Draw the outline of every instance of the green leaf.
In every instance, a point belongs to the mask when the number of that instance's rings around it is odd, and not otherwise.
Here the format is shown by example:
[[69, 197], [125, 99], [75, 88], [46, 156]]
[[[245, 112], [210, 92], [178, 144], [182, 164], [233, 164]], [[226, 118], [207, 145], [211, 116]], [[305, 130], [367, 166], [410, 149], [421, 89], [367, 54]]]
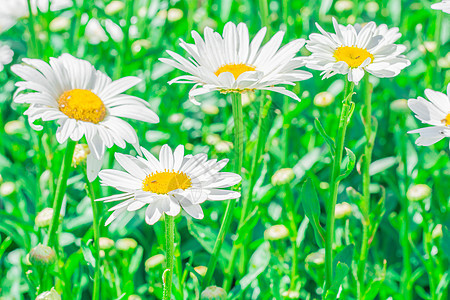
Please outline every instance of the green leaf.
[[443, 234], [441, 242], [441, 246], [443, 250], [443, 251], [447, 256], [449, 260], [450, 258], [450, 230], [445, 226], [442, 227]]
[[142, 246], [138, 246], [134, 254], [132, 255], [129, 266], [129, 274], [134, 274], [138, 269], [141, 263], [143, 256], [143, 248]]
[[350, 150], [351, 149], [345, 148], [347, 154], [348, 160], [347, 164], [346, 165], [346, 169], [344, 173], [338, 176], [337, 180], [340, 181], [344, 179], [349, 176], [349, 175], [352, 171], [354, 168], [356, 162], [356, 158], [355, 154]]
[[1, 259], [3, 254], [10, 245], [11, 245], [12, 241], [10, 237], [6, 237], [0, 245], [0, 259]]
[[334, 276], [332, 284], [329, 290], [327, 290], [325, 297], [326, 300], [332, 300], [336, 299], [339, 291], [339, 289], [344, 280], [348, 273], [349, 269], [348, 265], [344, 263], [340, 262], [337, 263], [335, 270], [335, 276]]
[[388, 157], [380, 159], [371, 163], [369, 169], [370, 176], [380, 173], [393, 166], [398, 163], [396, 157], [391, 156], [393, 157]]
[[[349, 244], [340, 252], [336, 255], [333, 261], [334, 270], [335, 269], [336, 269], [339, 262], [346, 264], [347, 266], [351, 266], [352, 264], [354, 248], [354, 246], [353, 244]], [[334, 275], [335, 277], [336, 275], [336, 270]]]
[[315, 118], [314, 123], [316, 129], [326, 142], [333, 157], [335, 156], [335, 150], [336, 148], [334, 140], [327, 134], [321, 123], [318, 118]]
[[361, 193], [360, 193], [352, 187], [347, 187], [346, 191], [348, 196], [353, 203], [358, 204], [359, 204], [363, 197]]
[[88, 266], [90, 275], [93, 276], [95, 272], [95, 268], [96, 262], [91, 250], [88, 245], [92, 240], [88, 241], [88, 244], [83, 243], [82, 241], [81, 245], [81, 249], [83, 254], [83, 256]]
[[236, 246], [242, 244], [250, 231], [252, 231], [254, 227], [255, 227], [259, 220], [259, 207], [256, 207], [250, 215], [244, 220], [243, 225], [238, 229], [237, 234], [237, 238], [235, 242]]
[[386, 273], [386, 269], [387, 263], [385, 259], [383, 266], [383, 268], [381, 272], [369, 285], [364, 295], [363, 299], [366, 300], [373, 300], [378, 294], [380, 288], [385, 279]]
[[302, 204], [306, 215], [312, 224], [314, 229], [315, 236], [317, 244], [321, 247], [323, 242], [325, 241], [325, 232], [321, 226], [319, 218], [320, 218], [320, 204], [312, 181], [308, 179], [304, 184], [302, 188]]

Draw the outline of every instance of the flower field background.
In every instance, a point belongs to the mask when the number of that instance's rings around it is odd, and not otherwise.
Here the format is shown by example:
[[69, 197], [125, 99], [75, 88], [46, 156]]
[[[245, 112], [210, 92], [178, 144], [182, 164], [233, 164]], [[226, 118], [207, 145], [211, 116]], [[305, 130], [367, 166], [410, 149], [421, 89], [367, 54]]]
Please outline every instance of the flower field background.
[[[437, 125], [442, 125], [442, 137], [450, 137], [450, 98], [445, 99], [450, 78], [450, 14], [432, 9], [430, 1], [332, 1], [198, 0], [48, 1], [0, 0], [0, 299], [396, 299], [450, 299], [450, 163], [448, 138], [416, 145], [417, 133], [407, 134], [411, 130], [426, 127], [416, 116], [427, 118], [406, 100], [425, 96], [426, 89], [442, 92], [444, 112]], [[174, 152], [174, 160], [197, 159], [185, 155], [205, 153], [209, 159], [230, 159], [224, 170], [229, 181], [220, 188], [234, 186], [223, 199], [211, 197], [201, 205], [202, 213], [187, 205], [173, 216], [167, 213], [150, 220], [145, 210], [131, 209], [104, 227], [115, 203], [91, 201], [125, 192], [107, 180], [107, 169], [127, 170], [116, 152], [136, 156], [141, 155], [128, 139], [124, 149], [116, 145], [106, 148], [100, 178], [90, 182], [86, 167], [87, 146], [77, 146], [73, 157], [67, 154], [70, 142], [59, 142], [56, 136], [58, 122], [37, 120], [33, 124], [44, 126], [40, 132], [33, 129], [25, 112], [29, 105], [18, 102], [17, 84], [27, 75], [18, 75], [13, 66], [28, 58], [48, 61], [65, 53], [87, 61], [114, 81], [130, 75], [142, 80], [123, 93], [144, 99], [148, 103], [141, 115], [136, 111], [126, 119], [135, 131], [140, 145], [162, 161], [168, 144]], [[167, 50], [189, 57], [180, 45], [180, 39], [193, 44], [192, 29], [204, 37], [205, 26], [221, 34], [227, 22], [246, 23], [251, 40], [263, 26], [267, 28], [263, 44], [279, 31], [285, 32], [282, 45], [318, 32], [317, 22], [326, 32], [334, 32], [332, 17], [341, 25], [373, 22], [397, 28], [402, 35], [394, 44], [406, 46], [403, 55], [411, 62], [392, 78], [380, 78], [363, 71], [364, 77], [352, 90], [345, 74], [322, 79], [321, 71], [303, 65], [298, 69], [312, 73], [312, 77], [292, 80], [296, 85], [285, 87], [301, 100], [272, 91], [256, 88], [237, 93], [225, 90], [199, 95], [189, 101], [192, 84], [167, 84], [175, 78], [186, 74], [161, 60], [170, 58]], [[341, 108], [351, 101], [342, 165], [342, 181], [336, 185], [337, 205], [330, 205], [332, 166], [336, 164], [336, 136], [340, 129]], [[230, 230], [223, 231], [227, 207], [241, 193], [229, 216]], [[61, 193], [61, 219], [53, 216], [54, 198]], [[157, 178], [149, 176], [142, 190], [161, 194], [165, 191], [150, 188]], [[175, 227], [173, 250], [167, 249], [171, 234], [166, 232], [168, 223]], [[67, 188], [59, 191], [62, 169], [68, 172]], [[235, 107], [238, 101], [242, 101], [241, 124], [237, 122]], [[172, 294], [163, 291], [173, 271]], [[302, 46], [296, 56], [307, 57], [312, 53]], [[328, 244], [332, 257], [326, 261], [325, 249]], [[220, 250], [216, 247], [222, 233], [224, 242]], [[184, 145], [184, 155], [174, 150], [179, 145]], [[152, 110], [159, 118], [159, 123], [149, 117]], [[331, 227], [334, 234], [328, 239], [324, 235]], [[235, 168], [241, 154], [243, 168]], [[337, 220], [330, 225], [330, 209]], [[84, 136], [78, 144], [87, 144]]]

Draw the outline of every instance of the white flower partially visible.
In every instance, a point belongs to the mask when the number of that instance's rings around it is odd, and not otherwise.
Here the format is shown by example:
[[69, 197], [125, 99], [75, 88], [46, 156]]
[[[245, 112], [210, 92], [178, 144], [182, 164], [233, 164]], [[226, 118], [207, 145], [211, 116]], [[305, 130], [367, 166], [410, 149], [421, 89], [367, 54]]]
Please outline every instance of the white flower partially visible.
[[229, 21], [225, 26], [222, 36], [209, 27], [204, 28], [204, 40], [196, 31], [192, 31], [192, 36], [195, 44], [189, 44], [181, 40], [180, 45], [191, 57], [187, 59], [178, 54], [168, 50], [167, 52], [173, 59], [159, 58], [162, 62], [168, 64], [189, 74], [177, 77], [168, 83], [182, 83], [195, 84], [189, 93], [189, 97], [195, 104], [199, 104], [193, 97], [215, 91], [219, 91], [223, 93], [252, 91], [257, 90], [268, 90], [280, 93], [300, 101], [299, 96], [279, 85], [294, 85], [294, 82], [311, 78], [313, 74], [297, 69], [305, 65], [304, 57], [294, 57], [305, 43], [305, 39], [297, 39], [280, 48], [284, 33], [280, 31], [273, 36], [269, 42], [261, 46], [263, 40], [266, 33], [266, 28], [262, 28], [250, 42], [247, 26], [243, 23], [236, 25]]
[[200, 204], [208, 200], [217, 201], [221, 200], [236, 199], [240, 197], [240, 192], [223, 189], [237, 184], [242, 180], [239, 175], [229, 172], [220, 172], [228, 162], [228, 158], [218, 161], [214, 159], [208, 160], [207, 154], [184, 155], [184, 146], [179, 145], [173, 152], [167, 144], [160, 149], [159, 160], [154, 157], [150, 152], [143, 148], [141, 150], [145, 157], [135, 157], [118, 153], [115, 154], [116, 159], [126, 172], [112, 169], [100, 171], [99, 175], [102, 185], [113, 187], [124, 193], [95, 200], [107, 202], [122, 201], [109, 210], [113, 212], [106, 222], [106, 226], [123, 213], [136, 211], [146, 206], [145, 219], [148, 224], [152, 225], [158, 221], [163, 214], [175, 216], [180, 213], [181, 207], [193, 218], [202, 219], [204, 215]]
[[105, 20], [105, 25], [106, 31], [105, 30], [97, 19], [93, 18], [89, 20], [86, 26], [85, 33], [89, 43], [95, 45], [99, 44], [99, 43], [108, 41], [108, 36], [105, 32], [107, 31], [115, 42], [119, 42], [123, 40], [124, 35], [122, 30], [119, 25], [115, 24], [114, 22], [109, 19]]
[[402, 54], [407, 48], [403, 45], [398, 45], [394, 44], [401, 36], [397, 27], [389, 29], [384, 24], [377, 27], [373, 21], [363, 26], [359, 24], [343, 26], [338, 24], [333, 17], [333, 25], [336, 33], [329, 33], [322, 29], [320, 25], [315, 23], [321, 34], [314, 33], [309, 36], [306, 47], [312, 53], [308, 58], [307, 67], [317, 70], [323, 71], [324, 78], [328, 78], [336, 74], [348, 74], [348, 80], [357, 83], [361, 80], [366, 71], [377, 77], [394, 77], [398, 75], [402, 69], [410, 65], [410, 61]]
[[408, 99], [408, 107], [415, 113], [416, 118], [417, 118], [424, 123], [434, 126], [409, 131], [408, 133], [419, 133], [420, 137], [416, 141], [416, 145], [429, 146], [437, 142], [446, 137], [450, 137], [450, 83], [447, 87], [447, 96], [446, 94], [429, 89], [425, 90], [425, 94], [428, 100], [421, 97], [417, 99]]
[[[64, 54], [57, 58], [50, 58], [50, 64], [38, 59], [23, 59], [24, 64], [11, 66], [11, 70], [26, 81], [16, 82], [17, 90], [14, 97], [14, 102], [31, 104], [24, 115], [28, 115], [30, 125], [36, 130], [41, 130], [43, 126], [33, 124], [36, 120], [41, 119], [47, 121], [57, 120], [59, 127], [56, 133], [56, 140], [62, 144], [69, 138], [77, 142], [85, 135], [91, 153], [87, 157], [87, 168], [89, 180], [94, 180], [100, 169], [105, 151], [105, 147], [110, 148], [115, 144], [122, 148], [126, 147], [126, 142], [132, 144], [139, 153], [140, 149], [137, 136], [133, 127], [118, 117], [128, 118], [150, 123], [158, 123], [160, 118], [148, 107], [148, 103], [142, 99], [122, 93], [139, 83], [140, 79], [136, 77], [126, 77], [113, 81], [105, 74], [97, 70], [88, 62], [74, 57], [68, 54]], [[21, 93], [26, 90], [36, 91], [31, 93]]]
[[3, 71], [5, 65], [9, 64], [12, 60], [14, 55], [14, 53], [11, 48], [7, 45], [1, 45], [0, 43], [0, 72]]
[[[29, 16], [29, 12], [27, 0], [1, 0], [0, 19], [0, 32], [6, 31], [15, 25], [20, 18], [24, 18]], [[72, 0], [52, 0], [49, 4], [49, 0], [31, 0], [31, 7], [33, 14], [36, 14], [38, 7], [41, 12], [48, 12], [50, 6], [50, 11], [57, 11], [71, 7], [73, 5]]]
[[443, 0], [442, 2], [436, 3], [431, 5], [431, 8], [437, 10], [441, 10], [446, 13], [449, 14], [450, 14], [450, 0]]

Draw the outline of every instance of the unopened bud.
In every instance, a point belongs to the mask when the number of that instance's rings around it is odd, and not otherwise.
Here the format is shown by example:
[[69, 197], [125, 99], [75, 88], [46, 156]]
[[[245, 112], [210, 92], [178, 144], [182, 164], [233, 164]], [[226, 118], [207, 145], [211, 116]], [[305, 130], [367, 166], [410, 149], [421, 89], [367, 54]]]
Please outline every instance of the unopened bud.
[[379, 4], [375, 1], [370, 1], [366, 3], [365, 7], [366, 11], [372, 13], [376, 13], [379, 9]]
[[109, 250], [114, 247], [115, 244], [114, 241], [108, 238], [104, 237], [100, 237], [99, 240], [99, 246], [101, 250]]
[[8, 182], [8, 181], [1, 184], [0, 189], [0, 195], [6, 197], [14, 193], [16, 189], [15, 184], [12, 182]]
[[215, 134], [211, 134], [207, 136], [205, 140], [208, 145], [214, 145], [221, 141], [221, 137], [219, 135]]
[[157, 254], [153, 256], [146, 260], [145, 264], [145, 268], [147, 272], [151, 269], [152, 269], [160, 265], [162, 265], [165, 260], [165, 256], [161, 254]]
[[142, 298], [138, 295], [133, 294], [134, 295], [130, 295], [128, 298], [128, 300], [141, 300]]
[[110, 16], [115, 14], [121, 11], [125, 6], [125, 5], [122, 1], [118, 1], [114, 0], [115, 1], [111, 1], [105, 8], [105, 13]]
[[340, 13], [346, 11], [351, 10], [353, 7], [353, 1], [345, 0], [340, 0], [335, 3], [335, 7], [336, 11]]
[[279, 224], [280, 225], [275, 225], [265, 230], [264, 235], [265, 239], [274, 241], [284, 239], [289, 236], [289, 232], [285, 225]]
[[4, 127], [5, 133], [9, 134], [7, 135], [12, 135], [18, 133], [25, 128], [25, 124], [22, 122], [18, 120], [14, 120], [6, 123]]
[[431, 188], [428, 186], [424, 184], [416, 184], [418, 185], [414, 185], [408, 189], [407, 194], [407, 196], [408, 200], [413, 201], [421, 201], [425, 199], [431, 195]]
[[[207, 271], [208, 268], [205, 266], [198, 266], [193, 269], [197, 272], [197, 273], [203, 277], [206, 275]], [[190, 276], [194, 276], [193, 274]]]
[[86, 161], [87, 157], [90, 153], [90, 150], [87, 144], [77, 144], [74, 151], [72, 163], [74, 167]]
[[201, 300], [223, 300], [227, 299], [227, 292], [222, 288], [215, 286], [209, 286], [211, 287], [207, 287], [202, 293], [201, 296]]
[[40, 294], [36, 297], [36, 300], [61, 300], [61, 297], [57, 291], [53, 288], [49, 291], [47, 291]]
[[233, 144], [231, 142], [225, 141], [220, 141], [214, 145], [215, 149], [218, 153], [229, 153], [233, 148]]
[[311, 253], [305, 258], [305, 262], [310, 265], [312, 265], [319, 266], [324, 264], [325, 260], [325, 256], [324, 249], [320, 249], [319, 251]]
[[398, 99], [391, 102], [390, 106], [391, 110], [397, 113], [403, 114], [405, 113], [409, 113], [410, 111], [409, 107], [408, 106], [408, 101], [405, 99]]
[[69, 29], [70, 27], [71, 22], [69, 18], [63, 16], [60, 16], [56, 17], [50, 22], [49, 27], [50, 31], [55, 32], [60, 32]]
[[335, 209], [335, 218], [337, 219], [341, 219], [351, 215], [352, 211], [352, 208], [350, 204], [346, 202], [344, 202], [336, 204]]
[[167, 17], [169, 22], [175, 22], [183, 18], [183, 11], [180, 9], [176, 8], [172, 8], [168, 10], [168, 12]]
[[125, 238], [123, 239], [119, 239], [116, 243], [116, 248], [120, 251], [128, 251], [136, 249], [137, 245], [138, 245], [136, 241], [137, 240], [135, 240], [131, 238]]
[[39, 266], [48, 266], [53, 264], [56, 260], [56, 255], [55, 251], [51, 248], [47, 246], [40, 244], [39, 244], [31, 250], [29, 254], [29, 260], [32, 265]]
[[201, 105], [201, 109], [205, 114], [212, 115], [217, 115], [219, 113], [219, 109], [216, 105], [208, 103], [204, 103]]
[[184, 115], [180, 113], [177, 113], [170, 115], [168, 119], [168, 122], [172, 124], [177, 124], [182, 122], [184, 118]]
[[436, 42], [432, 41], [425, 41], [423, 44], [419, 45], [418, 50], [425, 54], [427, 52], [434, 53], [437, 47], [437, 46]]
[[334, 98], [333, 94], [330, 93], [325, 91], [326, 92], [321, 92], [317, 94], [314, 98], [314, 105], [318, 106], [319, 107], [326, 107], [330, 105], [330, 104], [334, 102]]
[[289, 291], [284, 291], [282, 294], [282, 296], [286, 299], [300, 299], [300, 293], [298, 291], [294, 291], [288, 290]]
[[443, 236], [442, 225], [443, 224], [437, 224], [435, 228], [433, 229], [432, 234], [432, 238], [434, 239], [439, 238]]
[[293, 169], [289, 168], [284, 168], [275, 172], [271, 179], [272, 184], [276, 186], [278, 185], [282, 185], [290, 183], [295, 177], [295, 175]]
[[53, 209], [48, 207], [46, 208], [45, 208], [40, 212], [37, 215], [35, 219], [35, 222], [36, 226], [41, 227], [48, 227], [51, 223], [53, 216]]

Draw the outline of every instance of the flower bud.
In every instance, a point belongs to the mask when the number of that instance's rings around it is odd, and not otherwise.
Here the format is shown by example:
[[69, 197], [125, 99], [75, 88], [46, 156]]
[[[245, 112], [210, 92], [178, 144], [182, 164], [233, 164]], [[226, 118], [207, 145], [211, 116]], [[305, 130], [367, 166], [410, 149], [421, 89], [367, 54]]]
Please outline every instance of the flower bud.
[[[198, 266], [193, 269], [197, 272], [197, 273], [203, 277], [206, 275], [207, 271], [208, 268], [205, 266]], [[194, 277], [196, 276], [191, 273], [191, 276]]]
[[413, 201], [421, 201], [425, 199], [431, 195], [431, 188], [428, 186], [424, 184], [416, 184], [418, 185], [414, 185], [408, 189], [407, 194], [407, 196], [408, 200]]
[[439, 238], [443, 236], [442, 225], [443, 224], [437, 224], [435, 228], [433, 229], [432, 234], [432, 238], [434, 239]]
[[161, 254], [157, 254], [153, 256], [146, 260], [145, 265], [145, 269], [148, 273], [149, 271], [149, 270], [154, 268], [158, 266], [163, 264], [165, 260], [165, 256]]
[[169, 22], [175, 22], [183, 18], [183, 11], [180, 9], [176, 8], [172, 8], [168, 10], [168, 12], [167, 17]]
[[180, 113], [177, 113], [170, 115], [168, 119], [168, 122], [172, 124], [178, 124], [182, 122], [184, 118], [184, 115]]
[[6, 123], [4, 127], [5, 133], [9, 134], [7, 135], [12, 135], [17, 133], [21, 131], [21, 130], [25, 128], [25, 124], [22, 122], [18, 120], [14, 120]]
[[36, 300], [61, 300], [61, 297], [57, 291], [53, 288], [49, 291], [47, 291], [40, 294], [36, 297]]
[[40, 212], [37, 215], [35, 219], [35, 223], [37, 227], [42, 227], [40, 228], [47, 227], [51, 224], [51, 223], [53, 216], [53, 209], [48, 207], [46, 208], [45, 208]]
[[134, 250], [137, 246], [138, 245], [136, 241], [137, 240], [135, 240], [131, 238], [125, 238], [123, 239], [119, 239], [116, 243], [116, 248], [120, 251], [127, 251]]
[[275, 172], [271, 179], [272, 184], [276, 186], [287, 184], [291, 182], [295, 177], [295, 175], [292, 168], [284, 168]]
[[317, 94], [314, 98], [314, 105], [318, 106], [319, 107], [326, 107], [333, 103], [334, 101], [334, 95], [326, 91], [325, 92], [321, 92]]
[[87, 144], [77, 144], [75, 147], [75, 148], [72, 161], [72, 165], [76, 167], [78, 165], [86, 161], [87, 157], [90, 153], [90, 150]]
[[346, 11], [351, 10], [353, 7], [353, 1], [345, 0], [340, 0], [335, 3], [335, 7], [336, 11], [340, 13]]
[[274, 241], [284, 239], [289, 236], [289, 232], [285, 225], [279, 224], [280, 225], [275, 225], [265, 230], [264, 235], [265, 239]]
[[202, 293], [201, 296], [201, 300], [223, 300], [227, 299], [227, 292], [222, 288], [215, 286], [209, 286], [211, 287], [207, 287]]
[[114, 0], [115, 1], [111, 1], [105, 8], [105, 13], [110, 16], [116, 14], [122, 10], [125, 6], [125, 5], [122, 1], [118, 1]]
[[208, 145], [214, 145], [221, 141], [221, 137], [219, 135], [215, 134], [211, 134], [207, 136], [205, 140]]
[[147, 49], [151, 48], [151, 43], [149, 40], [143, 39], [139, 39], [132, 43], [131, 47], [133, 54], [137, 54], [138, 53], [143, 49]]
[[133, 294], [134, 295], [130, 295], [128, 298], [128, 300], [141, 300], [142, 298], [138, 295]]
[[233, 144], [231, 142], [225, 141], [220, 141], [214, 145], [215, 149], [218, 153], [229, 153], [233, 148]]
[[410, 111], [409, 107], [408, 106], [408, 101], [405, 99], [398, 99], [391, 102], [390, 106], [391, 110], [397, 113], [403, 114], [405, 113], [409, 113]]
[[70, 28], [70, 26], [71, 22], [69, 18], [63, 16], [59, 16], [57, 17], [56, 17], [50, 22], [49, 27], [50, 31], [55, 32], [59, 32], [64, 31]]
[[310, 265], [319, 266], [324, 264], [325, 260], [325, 256], [324, 249], [320, 249], [319, 251], [311, 253], [305, 258], [305, 262]]
[[16, 189], [15, 184], [12, 182], [8, 182], [8, 181], [1, 184], [0, 189], [0, 195], [6, 197], [14, 193]]
[[420, 51], [425, 54], [427, 52], [434, 53], [437, 47], [437, 46], [436, 42], [432, 41], [425, 41], [424, 43], [418, 46], [419, 51]]
[[289, 291], [284, 291], [282, 294], [282, 296], [286, 299], [300, 299], [300, 293], [298, 291], [294, 291], [288, 290]]
[[352, 211], [352, 208], [350, 204], [346, 202], [344, 202], [336, 204], [335, 209], [335, 218], [337, 219], [341, 219], [351, 215]]
[[217, 115], [219, 113], [219, 109], [216, 105], [208, 103], [204, 103], [201, 105], [201, 109], [205, 114], [210, 115]]
[[109, 250], [113, 248], [115, 244], [114, 241], [108, 238], [104, 237], [100, 237], [99, 240], [99, 245], [100, 249], [106, 251], [104, 250]]
[[29, 254], [29, 260], [32, 265], [37, 266], [48, 266], [53, 264], [56, 260], [56, 255], [55, 251], [51, 248], [47, 246], [40, 244], [39, 244], [31, 250]]
[[375, 1], [370, 1], [368, 2], [367, 2], [365, 6], [365, 10], [370, 13], [376, 13], [379, 9], [379, 4]]

